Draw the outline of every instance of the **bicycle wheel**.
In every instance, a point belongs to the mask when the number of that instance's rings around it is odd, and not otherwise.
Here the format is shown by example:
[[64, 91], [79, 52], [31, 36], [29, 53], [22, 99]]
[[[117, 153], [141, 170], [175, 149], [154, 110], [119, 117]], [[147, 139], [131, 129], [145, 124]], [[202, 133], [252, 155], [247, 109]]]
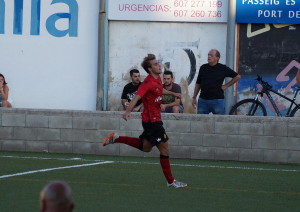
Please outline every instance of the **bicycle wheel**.
[[290, 115], [292, 117], [300, 117], [300, 104], [298, 104], [292, 111]]
[[260, 102], [253, 99], [244, 99], [233, 106], [229, 113], [229, 115], [242, 115], [247, 116], [245, 115], [252, 116], [266, 116], [267, 114], [267, 112], [264, 105]]

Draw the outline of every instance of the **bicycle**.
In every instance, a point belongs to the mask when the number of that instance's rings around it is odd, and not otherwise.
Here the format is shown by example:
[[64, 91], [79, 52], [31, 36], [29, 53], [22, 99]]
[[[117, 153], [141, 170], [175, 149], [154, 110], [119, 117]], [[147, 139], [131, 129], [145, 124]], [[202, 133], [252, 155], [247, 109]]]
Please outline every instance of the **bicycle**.
[[291, 103], [285, 115], [285, 117], [293, 117], [295, 116], [300, 117], [300, 104], [297, 104], [295, 100], [300, 90], [300, 85], [298, 86], [294, 96], [293, 99], [291, 99], [280, 93], [272, 89], [272, 88], [273, 87], [263, 80], [261, 76], [257, 75], [257, 79], [258, 83], [262, 85], [262, 90], [258, 92], [256, 92], [256, 94], [255, 98], [251, 99], [245, 99], [240, 101], [234, 105], [231, 109], [229, 113], [229, 115], [237, 115], [258, 116], [267, 116], [267, 112], [266, 108], [261, 101], [264, 93], [267, 97], [275, 111], [277, 116], [282, 116], [282, 114], [279, 110], [275, 102], [270, 93], [271, 92], [283, 98]]

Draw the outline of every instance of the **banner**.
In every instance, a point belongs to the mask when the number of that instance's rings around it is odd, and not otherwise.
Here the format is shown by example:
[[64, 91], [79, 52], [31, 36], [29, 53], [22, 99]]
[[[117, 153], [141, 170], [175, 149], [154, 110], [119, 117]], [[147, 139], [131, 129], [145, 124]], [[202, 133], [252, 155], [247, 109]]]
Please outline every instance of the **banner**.
[[161, 21], [184, 22], [227, 22], [228, 4], [228, 0], [160, 0], [108, 0], [108, 20], [121, 20], [144, 21]]
[[99, 0], [0, 0], [0, 71], [5, 77], [9, 87], [9, 99], [13, 100], [12, 105], [15, 108], [31, 108], [54, 109], [79, 110], [96, 110], [97, 84], [98, 44]]
[[291, 0], [236, 0], [236, 23], [266, 23], [287, 24], [300, 24], [300, 0]]

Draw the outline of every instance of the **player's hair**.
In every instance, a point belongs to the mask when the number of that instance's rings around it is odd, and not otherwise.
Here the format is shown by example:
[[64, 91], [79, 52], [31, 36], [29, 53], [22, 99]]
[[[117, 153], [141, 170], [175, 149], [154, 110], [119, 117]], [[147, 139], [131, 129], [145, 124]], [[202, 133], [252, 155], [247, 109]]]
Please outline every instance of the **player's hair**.
[[134, 73], [140, 73], [139, 70], [135, 69], [131, 69], [133, 70], [130, 70], [130, 77], [132, 77]]
[[164, 71], [163, 75], [171, 75], [171, 78], [173, 78], [173, 72], [168, 70]]
[[142, 63], [141, 64], [141, 65], [148, 74], [149, 74], [149, 72], [148, 68], [151, 68], [152, 64], [150, 62], [151, 60], [155, 60], [156, 58], [154, 54], [148, 54], [147, 57], [145, 57]]

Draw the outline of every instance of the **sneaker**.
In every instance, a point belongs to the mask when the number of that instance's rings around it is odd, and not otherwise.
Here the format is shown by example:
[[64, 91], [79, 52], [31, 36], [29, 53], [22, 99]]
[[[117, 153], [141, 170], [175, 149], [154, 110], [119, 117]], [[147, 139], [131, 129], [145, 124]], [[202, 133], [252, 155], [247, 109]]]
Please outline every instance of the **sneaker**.
[[179, 188], [183, 188], [187, 187], [187, 184], [185, 183], [174, 180], [173, 183], [169, 184], [168, 182], [167, 185], [168, 187]]
[[114, 133], [112, 133], [108, 135], [105, 139], [102, 145], [105, 146], [111, 144], [113, 144], [115, 139], [116, 139], [116, 134]]

